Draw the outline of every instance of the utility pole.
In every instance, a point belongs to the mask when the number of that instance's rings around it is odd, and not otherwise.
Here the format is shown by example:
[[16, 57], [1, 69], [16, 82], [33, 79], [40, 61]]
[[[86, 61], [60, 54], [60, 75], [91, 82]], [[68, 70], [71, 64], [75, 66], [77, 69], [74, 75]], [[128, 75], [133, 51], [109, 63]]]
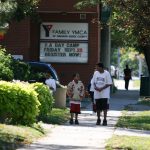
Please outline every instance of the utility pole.
[[107, 24], [109, 20], [111, 13], [111, 9], [110, 7], [105, 5], [104, 7], [102, 4], [101, 2], [101, 16], [100, 21], [102, 26], [101, 33], [101, 45], [100, 60], [106, 65], [104, 66], [110, 69], [110, 59], [111, 45], [110, 26]]

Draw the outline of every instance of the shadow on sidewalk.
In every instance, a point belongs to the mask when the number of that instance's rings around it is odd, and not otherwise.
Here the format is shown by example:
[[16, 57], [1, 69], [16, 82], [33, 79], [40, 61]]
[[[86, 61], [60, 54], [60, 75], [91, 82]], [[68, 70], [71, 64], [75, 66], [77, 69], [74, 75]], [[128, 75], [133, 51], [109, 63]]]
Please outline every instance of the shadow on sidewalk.
[[123, 99], [130, 100], [138, 100], [140, 92], [138, 91], [140, 90], [117, 90], [116, 93], [111, 94], [111, 99], [116, 99], [125, 100]]
[[130, 104], [137, 104], [139, 97], [139, 91], [137, 90], [130, 90], [132, 91], [128, 90], [129, 91], [125, 90], [119, 90], [117, 91], [115, 92], [117, 93], [112, 94], [110, 100], [110, 110], [114, 110], [118, 111], [117, 110], [119, 111], [123, 109], [124, 109], [124, 107]]
[[[97, 150], [97, 147], [93, 146], [95, 147], [90, 146], [92, 147], [86, 146], [79, 146], [65, 145], [61, 144], [63, 145], [51, 144], [44, 144], [36, 143], [32, 145], [33, 146], [28, 149], [25, 150], [37, 150], [38, 148], [38, 150], [42, 149], [47, 150], [95, 150], [93, 149]], [[98, 150], [103, 150], [101, 148]]]

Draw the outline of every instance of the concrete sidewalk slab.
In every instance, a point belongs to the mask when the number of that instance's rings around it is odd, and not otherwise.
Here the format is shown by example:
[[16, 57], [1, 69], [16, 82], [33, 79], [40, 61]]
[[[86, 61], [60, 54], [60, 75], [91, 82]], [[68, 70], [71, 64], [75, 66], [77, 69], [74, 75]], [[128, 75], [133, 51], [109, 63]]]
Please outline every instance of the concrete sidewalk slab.
[[121, 135], [134, 136], [146, 137], [150, 137], [150, 131], [140, 130], [131, 129], [121, 128], [117, 128], [114, 132], [115, 135]]

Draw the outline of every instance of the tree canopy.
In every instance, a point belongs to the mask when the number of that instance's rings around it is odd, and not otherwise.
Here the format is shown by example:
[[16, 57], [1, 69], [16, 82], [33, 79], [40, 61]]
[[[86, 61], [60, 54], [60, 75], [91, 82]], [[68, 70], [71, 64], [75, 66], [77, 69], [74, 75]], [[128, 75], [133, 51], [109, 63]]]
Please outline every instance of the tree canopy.
[[88, 7], [94, 6], [98, 4], [102, 4], [104, 7], [104, 5], [111, 6], [112, 10], [112, 16], [110, 22], [109, 22], [112, 28], [112, 40], [116, 41], [116, 46], [127, 46], [129, 45], [144, 53], [150, 74], [150, 25], [150, 1], [148, 0], [99, 0], [79, 0], [79, 1], [76, 5], [77, 8]]
[[35, 16], [33, 15], [37, 13], [35, 13], [38, 5], [39, 0], [0, 0], [0, 26], [5, 26], [5, 24], [11, 22], [9, 21], [14, 20], [21, 21], [19, 20], [23, 19], [28, 16]]

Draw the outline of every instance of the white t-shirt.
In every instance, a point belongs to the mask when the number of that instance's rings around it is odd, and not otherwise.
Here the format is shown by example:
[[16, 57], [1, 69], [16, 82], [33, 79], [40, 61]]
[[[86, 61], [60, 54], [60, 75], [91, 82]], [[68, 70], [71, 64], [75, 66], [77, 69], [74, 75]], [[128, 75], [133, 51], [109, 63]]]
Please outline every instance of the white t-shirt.
[[[93, 86], [99, 88], [103, 87], [108, 84], [109, 85], [110, 85], [112, 84], [112, 80], [109, 72], [105, 70], [104, 71], [103, 73], [98, 72], [100, 71], [95, 71], [93, 77]], [[94, 89], [94, 99], [106, 98], [110, 98], [110, 86], [104, 89], [100, 92]]]
[[91, 86], [90, 87], [90, 91], [93, 92], [94, 90], [93, 77], [90, 82]]
[[[90, 87], [90, 91], [93, 92], [94, 92], [94, 87], [93, 80], [93, 76], [90, 82], [91, 86]], [[95, 70], [94, 73], [96, 72]]]
[[56, 90], [56, 81], [54, 79], [50, 78], [48, 80], [47, 78], [45, 82], [47, 86], [48, 85], [51, 89], [51, 87], [54, 89], [53, 92], [57, 91]]

